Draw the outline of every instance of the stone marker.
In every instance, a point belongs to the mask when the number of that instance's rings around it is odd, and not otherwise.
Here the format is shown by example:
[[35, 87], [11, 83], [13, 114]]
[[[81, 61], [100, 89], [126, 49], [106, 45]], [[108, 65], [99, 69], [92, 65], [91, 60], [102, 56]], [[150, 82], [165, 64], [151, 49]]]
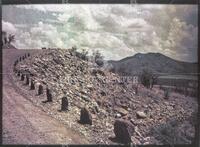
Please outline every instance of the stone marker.
[[61, 110], [63, 111], [67, 111], [68, 109], [68, 101], [67, 97], [63, 97], [62, 99]]
[[47, 87], [46, 92], [47, 100], [48, 102], [52, 102], [52, 94], [51, 90]]
[[43, 94], [43, 86], [40, 84], [38, 84], [38, 89], [37, 93], [38, 95]]
[[18, 70], [17, 69], [14, 70], [15, 74], [16, 76], [18, 72]]
[[19, 60], [20, 61], [23, 59], [20, 57]]
[[34, 81], [35, 80], [31, 79], [30, 84], [30, 90], [34, 90], [35, 88]]
[[21, 73], [20, 79], [22, 80], [20, 81], [24, 81], [24, 74]]
[[14, 65], [13, 70], [13, 72], [16, 73], [17, 71], [16, 67]]
[[133, 135], [134, 131], [134, 125], [128, 121], [127, 120], [117, 119], [114, 124], [114, 132], [117, 140], [118, 140], [123, 143], [128, 143], [132, 142], [131, 137]]
[[28, 85], [29, 85], [29, 75], [26, 75], [25, 84]]
[[14, 63], [14, 66], [18, 65], [17, 64], [16, 60]]
[[20, 71], [18, 71], [17, 74], [17, 76], [20, 76]]
[[92, 125], [92, 117], [88, 109], [84, 107], [84, 108], [81, 109], [80, 122], [80, 123], [84, 124], [88, 124]]

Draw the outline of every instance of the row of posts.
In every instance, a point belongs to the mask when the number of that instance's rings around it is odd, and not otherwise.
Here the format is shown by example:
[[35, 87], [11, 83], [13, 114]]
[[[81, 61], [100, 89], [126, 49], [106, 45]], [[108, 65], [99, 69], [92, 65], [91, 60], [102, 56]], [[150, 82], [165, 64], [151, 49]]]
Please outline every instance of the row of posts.
[[25, 54], [24, 56], [20, 56], [14, 63], [14, 67], [20, 62], [24, 60], [29, 57], [30, 57], [30, 53]]
[[[37, 96], [41, 95], [45, 93], [46, 95], [47, 100], [44, 102], [51, 102], [53, 101], [53, 97], [51, 89], [46, 85], [44, 85], [38, 82], [32, 78], [29, 74], [25, 74], [19, 71], [16, 72], [17, 76], [21, 79], [20, 80], [24, 82], [24, 84], [29, 86], [30, 88], [30, 90], [36, 90], [36, 94]], [[62, 100], [61, 110], [63, 111], [67, 111], [68, 109], [68, 101], [67, 97], [63, 97]], [[46, 94], [45, 92], [44, 88], [45, 89], [46, 87]]]

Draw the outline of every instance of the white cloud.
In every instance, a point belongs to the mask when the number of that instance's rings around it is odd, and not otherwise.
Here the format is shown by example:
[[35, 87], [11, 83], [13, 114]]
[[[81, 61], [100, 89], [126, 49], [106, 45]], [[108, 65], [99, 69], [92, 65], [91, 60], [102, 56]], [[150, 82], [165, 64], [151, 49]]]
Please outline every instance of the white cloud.
[[[28, 10], [32, 9], [43, 12], [54, 18], [48, 17], [43, 20], [39, 19], [37, 23], [30, 26], [21, 27], [17, 24], [8, 28], [17, 27], [17, 33], [20, 36], [16, 44], [21, 47], [32, 48], [41, 48], [42, 46], [68, 48], [74, 45], [80, 48], [85, 48], [89, 50], [93, 50], [100, 49], [106, 58], [115, 59], [120, 59], [134, 54], [138, 52], [159, 52], [172, 57], [183, 60], [190, 60], [197, 50], [197, 25], [189, 16], [192, 14], [197, 14], [197, 6], [169, 5], [127, 5], [129, 4], [123, 5], [118, 4], [116, 5], [99, 5], [85, 4], [75, 5], [71, 4], [69, 5], [21, 5], [15, 7]], [[187, 48], [193, 48], [193, 53], [190, 53], [192, 50]], [[30, 16], [25, 19], [31, 20]], [[186, 57], [186, 53], [188, 53], [188, 57]], [[176, 55], [177, 52], [180, 55]]]
[[18, 8], [23, 8], [29, 10], [29, 9], [43, 11], [41, 12], [46, 12], [46, 9], [44, 5], [41, 5], [38, 4], [34, 5], [20, 5], [14, 6]]
[[8, 33], [15, 34], [17, 30], [17, 29], [12, 23], [8, 22], [2, 21], [2, 30], [7, 32]]

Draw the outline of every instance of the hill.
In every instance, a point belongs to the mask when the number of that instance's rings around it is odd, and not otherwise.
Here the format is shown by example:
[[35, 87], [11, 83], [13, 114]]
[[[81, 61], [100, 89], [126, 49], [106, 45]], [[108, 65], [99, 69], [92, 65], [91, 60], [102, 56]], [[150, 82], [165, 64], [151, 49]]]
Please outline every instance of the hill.
[[178, 61], [159, 53], [150, 53], [144, 54], [138, 53], [138, 54], [123, 59], [118, 61], [112, 61], [114, 60], [107, 61], [114, 66], [112, 70], [116, 73], [128, 75], [133, 75], [141, 73], [143, 69], [148, 69], [152, 71], [153, 73], [158, 74], [163, 74], [161, 73], [168, 74], [181, 74], [186, 73], [184, 74], [192, 73], [196, 73], [197, 71], [197, 63], [190, 63], [186, 62]]
[[[133, 125], [135, 130], [131, 138], [132, 142], [138, 144], [168, 144], [175, 140], [171, 134], [178, 134], [175, 143], [183, 144], [184, 143], [191, 143], [192, 139], [194, 136], [194, 130], [192, 122], [197, 106], [195, 99], [176, 93], [171, 93], [169, 99], [165, 99], [164, 91], [158, 88], [147, 89], [140, 84], [128, 83], [121, 81], [121, 77], [117, 74], [108, 71], [94, 65], [96, 63], [84, 60], [69, 50], [55, 49], [47, 49], [27, 57], [18, 63], [15, 67], [15, 71], [20, 72], [22, 77], [15, 75], [15, 79], [19, 79], [17, 84], [21, 89], [27, 95], [28, 99], [38, 106], [42, 108], [43, 111], [84, 135], [91, 143], [106, 144], [121, 143], [118, 139], [112, 140], [115, 136], [113, 129], [120, 129], [115, 127], [114, 124], [116, 120], [121, 119], [127, 121]], [[90, 116], [90, 124], [81, 124], [79, 120], [82, 108], [87, 109]], [[66, 97], [69, 103], [69, 109], [65, 112], [60, 111], [63, 97]], [[31, 90], [28, 85], [23, 83], [27, 81], [23, 79], [29, 74], [29, 79], [34, 81], [35, 90]], [[38, 84], [42, 86], [44, 90], [42, 94], [38, 92], [39, 87]], [[46, 101], [50, 92], [53, 100], [51, 101]]]

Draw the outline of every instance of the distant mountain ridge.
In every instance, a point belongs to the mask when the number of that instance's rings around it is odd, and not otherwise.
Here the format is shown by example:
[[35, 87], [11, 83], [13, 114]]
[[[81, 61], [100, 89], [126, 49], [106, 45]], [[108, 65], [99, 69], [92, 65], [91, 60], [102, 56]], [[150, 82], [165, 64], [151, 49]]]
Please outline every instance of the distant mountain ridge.
[[133, 56], [127, 57], [121, 60], [117, 61], [110, 60], [108, 63], [112, 64], [113, 68], [112, 71], [121, 75], [133, 75], [141, 73], [143, 70], [144, 69], [148, 69], [152, 71], [153, 73], [158, 74], [166, 73], [167, 74], [179, 74], [186, 73], [184, 74], [193, 73], [197, 73], [197, 70], [198, 64], [196, 63], [183, 62], [181, 61], [175, 60], [160, 53], [145, 53], [147, 54], [138, 53]]

